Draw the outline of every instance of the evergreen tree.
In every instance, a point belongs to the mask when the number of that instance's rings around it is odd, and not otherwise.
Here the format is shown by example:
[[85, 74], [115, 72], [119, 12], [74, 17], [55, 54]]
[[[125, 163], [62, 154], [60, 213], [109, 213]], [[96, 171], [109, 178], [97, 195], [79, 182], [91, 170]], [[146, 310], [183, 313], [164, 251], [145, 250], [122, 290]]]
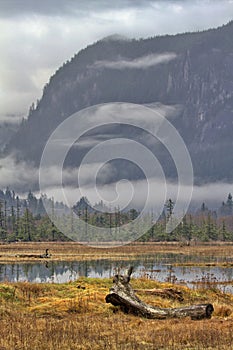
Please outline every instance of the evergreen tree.
[[211, 216], [211, 215], [209, 212], [207, 217], [206, 224], [206, 230], [205, 228], [206, 235], [208, 238], [209, 239], [213, 240], [217, 240], [218, 236], [217, 235], [216, 225], [215, 222]]
[[5, 193], [5, 201], [6, 201], [8, 206], [11, 206], [13, 204], [13, 200], [11, 192], [9, 188], [10, 187], [7, 187]]
[[[169, 240], [171, 239], [173, 240], [174, 238], [174, 237], [172, 238], [173, 234], [173, 215], [174, 203], [171, 199], [167, 199], [169, 200], [166, 203], [165, 208], [166, 206], [167, 218], [167, 226], [166, 224], [167, 231], [171, 232], [171, 237], [170, 236]], [[168, 226], [169, 224], [169, 228]]]
[[4, 218], [3, 203], [4, 202], [0, 201], [0, 236], [2, 241], [4, 241], [6, 238], [6, 233], [4, 227]]
[[233, 203], [232, 197], [231, 193], [229, 193], [226, 204], [228, 212], [228, 215], [232, 215]]
[[27, 197], [28, 208], [30, 212], [34, 215], [37, 213], [37, 199], [30, 190]]
[[13, 206], [11, 206], [11, 229], [13, 234], [15, 234], [16, 228], [16, 222], [15, 211]]
[[129, 215], [131, 221], [132, 219], [132, 221], [136, 219], [138, 216], [139, 215], [136, 209], [132, 208], [131, 210], [130, 208]]
[[222, 204], [219, 210], [219, 214], [222, 216], [229, 216], [233, 214], [233, 202], [231, 193], [229, 193], [227, 199], [226, 203], [224, 202], [222, 202]]
[[[191, 241], [192, 235], [192, 226], [191, 228], [189, 224], [188, 226], [187, 218], [185, 214], [183, 218], [181, 225], [182, 223], [182, 236], [189, 242]], [[192, 219], [191, 220], [192, 222]]]
[[219, 215], [223, 216], [227, 214], [226, 213], [225, 203], [223, 200], [221, 207], [219, 209]]
[[7, 236], [7, 202], [5, 199], [4, 204], [4, 227], [5, 233]]
[[18, 195], [16, 198], [16, 218], [15, 233], [16, 239], [18, 238], [19, 232], [19, 228], [20, 212], [20, 203]]
[[36, 214], [38, 217], [38, 215], [42, 216], [46, 214], [46, 213], [43, 203], [43, 199], [41, 196], [38, 201], [37, 206]]
[[174, 203], [171, 199], [168, 199], [167, 203], [166, 204], [167, 217], [168, 219], [173, 215]]
[[221, 239], [224, 241], [228, 240], [227, 239], [227, 233], [225, 221], [224, 219], [222, 222], [220, 234], [221, 234]]

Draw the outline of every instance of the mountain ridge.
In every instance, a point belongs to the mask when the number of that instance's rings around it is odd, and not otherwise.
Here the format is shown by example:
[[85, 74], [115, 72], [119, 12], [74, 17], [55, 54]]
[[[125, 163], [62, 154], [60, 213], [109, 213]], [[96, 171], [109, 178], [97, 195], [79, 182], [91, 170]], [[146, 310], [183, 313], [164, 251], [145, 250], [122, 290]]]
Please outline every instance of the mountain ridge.
[[[4, 154], [17, 153], [18, 159], [33, 161], [38, 165], [45, 144], [52, 131], [64, 120], [72, 114], [84, 108], [101, 103], [116, 102], [128, 102], [140, 104], [147, 104], [158, 102], [168, 106], [178, 104], [183, 106], [181, 113], [171, 120], [184, 139], [192, 157], [196, 182], [227, 181], [233, 181], [233, 173], [231, 169], [233, 157], [228, 151], [232, 145], [231, 138], [233, 130], [232, 122], [233, 118], [233, 40], [233, 20], [224, 26], [199, 32], [160, 36], [146, 39], [116, 40], [100, 40], [82, 50], [56, 71], [44, 88], [42, 97], [36, 106], [31, 109], [27, 120], [22, 123], [18, 131], [12, 138], [6, 147]], [[166, 54], [176, 54], [176, 58], [172, 59], [164, 64], [149, 65], [145, 68], [139, 68], [143, 58], [152, 55], [163, 55]], [[168, 166], [167, 175], [173, 177], [173, 170]], [[125, 64], [125, 68], [119, 70], [119, 63]], [[136, 62], [132, 68], [127, 62]], [[102, 65], [95, 66], [96, 62], [102, 62]]]

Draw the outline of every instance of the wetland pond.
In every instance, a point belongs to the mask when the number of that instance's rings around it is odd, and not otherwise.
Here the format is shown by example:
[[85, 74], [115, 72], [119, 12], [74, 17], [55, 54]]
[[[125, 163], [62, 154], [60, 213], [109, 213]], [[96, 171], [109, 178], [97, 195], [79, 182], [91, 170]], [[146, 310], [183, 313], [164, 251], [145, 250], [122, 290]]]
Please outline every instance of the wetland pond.
[[[208, 262], [214, 262], [210, 257], [204, 259], [205, 266], [197, 266], [198, 262], [197, 257], [185, 256], [180, 257], [175, 254], [165, 254], [158, 256], [140, 256], [133, 259], [128, 258], [127, 260], [122, 257], [120, 260], [104, 259], [81, 261], [47, 261], [35, 263], [20, 263], [0, 264], [0, 281], [14, 282], [25, 281], [39, 283], [63, 283], [76, 280], [80, 277], [105, 278], [110, 278], [119, 272], [123, 272], [130, 266], [134, 266], [134, 272], [132, 277], [144, 277], [162, 282], [170, 282], [177, 285], [181, 284], [192, 288], [205, 287], [217, 288], [225, 292], [233, 293], [233, 267], [231, 264], [225, 267], [221, 266], [208, 266]], [[188, 266], [185, 266], [185, 262], [188, 262]], [[221, 260], [214, 263], [221, 263]], [[194, 264], [190, 267], [190, 262]]]

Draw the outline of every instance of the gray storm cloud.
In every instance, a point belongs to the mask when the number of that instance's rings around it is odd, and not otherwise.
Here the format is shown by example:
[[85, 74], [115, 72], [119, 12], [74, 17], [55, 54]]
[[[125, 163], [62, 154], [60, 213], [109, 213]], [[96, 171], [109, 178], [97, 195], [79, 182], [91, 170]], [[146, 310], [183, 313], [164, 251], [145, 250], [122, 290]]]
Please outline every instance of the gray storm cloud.
[[[107, 0], [99, 0], [98, 2], [95, 0], [78, 0], [80, 1], [72, 0], [50, 0], [37, 2], [33, 2], [30, 0], [1, 0], [0, 3], [1, 10], [0, 17], [5, 18], [23, 15], [37, 14], [45, 16], [62, 16], [66, 15], [71, 16], [82, 16], [88, 13], [99, 13], [104, 11], [124, 9], [135, 9], [142, 10], [146, 8], [151, 9], [158, 9], [162, 7], [170, 7], [175, 6], [176, 12], [180, 12], [183, 6], [196, 5], [216, 6], [219, 2], [218, 0], [166, 0], [136, 0], [132, 1], [128, 0], [119, 0], [116, 2], [111, 2]], [[221, 2], [226, 4], [231, 3], [231, 0], [222, 0]]]
[[135, 0], [132, 5], [132, 2], [128, 0], [119, 0], [116, 2], [110, 2], [107, 0], [99, 0], [98, 2], [95, 0], [79, 0], [78, 2], [75, 0], [52, 0], [33, 2], [30, 0], [19, 0], [11, 1], [0, 0], [1, 10], [0, 17], [8, 17], [17, 16], [21, 14], [29, 14], [36, 13], [47, 16], [70, 15], [74, 16], [92, 12], [102, 12], [103, 10], [135, 7], [138, 8], [151, 7], [151, 0]]
[[[0, 62], [0, 116], [5, 118], [7, 114], [26, 115], [31, 104], [41, 97], [43, 87], [57, 68], [81, 49], [102, 38], [115, 33], [131, 38], [149, 37], [158, 35], [200, 30], [222, 25], [233, 18], [233, 4], [231, 0], [214, 1], [186, 0], [172, 0], [160, 1], [138, 0], [134, 1], [122, 0], [115, 2], [104, 0], [97, 1], [93, 0], [84, 1], [66, 0], [50, 0], [46, 1], [14, 0], [8, 1], [0, 0], [0, 49], [1, 53]], [[141, 62], [134, 62], [136, 66]]]

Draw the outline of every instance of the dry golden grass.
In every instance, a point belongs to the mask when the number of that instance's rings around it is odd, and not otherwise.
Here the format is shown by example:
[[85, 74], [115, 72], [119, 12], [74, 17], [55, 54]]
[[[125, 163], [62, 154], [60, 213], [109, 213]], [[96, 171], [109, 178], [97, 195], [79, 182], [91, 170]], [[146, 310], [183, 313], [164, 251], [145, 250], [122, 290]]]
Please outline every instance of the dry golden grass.
[[[228, 263], [229, 257], [233, 256], [233, 243], [220, 243], [185, 246], [181, 247], [179, 243], [133, 243], [129, 245], [111, 248], [95, 248], [73, 242], [16, 242], [18, 243], [0, 244], [0, 263], [18, 262], [34, 262], [39, 260], [39, 255], [44, 253], [47, 247], [52, 255], [50, 260], [57, 261], [76, 261], [100, 259], [116, 259], [121, 260], [133, 259], [143, 255], [153, 255], [167, 253], [195, 256], [197, 257], [197, 263], [190, 262], [190, 265], [206, 265], [210, 264], [228, 266], [233, 262]], [[37, 259], [29, 256], [34, 254], [37, 255]], [[205, 262], [207, 256], [210, 258], [210, 262]], [[221, 258], [219, 262], [216, 262], [217, 258]], [[215, 262], [211, 262], [212, 258]], [[185, 265], [189, 265], [188, 261]]]
[[[92, 279], [82, 278], [74, 282], [62, 284], [0, 283], [0, 317], [1, 321], [0, 334], [0, 350], [82, 350], [102, 350], [107, 349], [111, 350], [162, 349], [172, 350], [177, 349], [220, 349], [233, 349], [233, 295], [228, 295], [213, 289], [201, 290], [191, 290], [186, 287], [179, 287], [185, 297], [183, 303], [153, 296], [140, 294], [141, 298], [147, 302], [159, 307], [171, 307], [206, 302], [213, 302], [215, 310], [212, 319], [208, 320], [194, 321], [190, 319], [150, 320], [124, 314], [116, 308], [105, 303], [105, 297], [112, 283], [110, 279]], [[155, 288], [170, 287], [170, 284], [161, 284], [155, 281], [144, 279], [132, 279], [133, 288]]]
[[[213, 303], [215, 311], [211, 320], [193, 321], [189, 319], [157, 320], [149, 320], [124, 314], [112, 306], [105, 303], [105, 297], [111, 285], [111, 281], [107, 279], [90, 279], [82, 278], [75, 282], [62, 284], [0, 283], [0, 350], [46, 350], [107, 349], [116, 350], [157, 349], [166, 350], [184, 349], [188, 350], [221, 349], [233, 349], [233, 295], [225, 294], [213, 288], [214, 284], [203, 290], [197, 285], [195, 290], [179, 286], [184, 296], [184, 303], [140, 293], [140, 297], [145, 301], [157, 307], [177, 307], [191, 304], [208, 302]], [[167, 244], [163, 243], [132, 244], [127, 246], [106, 249], [83, 246], [76, 243], [13, 243], [0, 245], [0, 263], [38, 261], [38, 258], [22, 257], [31, 254], [40, 255], [49, 247], [52, 261], [71, 261], [90, 260], [102, 258], [109, 259], [132, 259], [142, 255], [169, 253], [189, 255], [194, 255], [198, 257], [196, 264], [204, 264], [205, 257], [213, 257], [216, 265], [216, 258], [220, 257], [219, 264], [227, 264], [223, 260], [233, 256], [233, 245], [229, 244], [201, 245], [181, 247], [177, 244], [171, 243]], [[170, 287], [169, 285], [146, 279], [136, 279], [131, 281], [135, 289], [144, 289]]]

